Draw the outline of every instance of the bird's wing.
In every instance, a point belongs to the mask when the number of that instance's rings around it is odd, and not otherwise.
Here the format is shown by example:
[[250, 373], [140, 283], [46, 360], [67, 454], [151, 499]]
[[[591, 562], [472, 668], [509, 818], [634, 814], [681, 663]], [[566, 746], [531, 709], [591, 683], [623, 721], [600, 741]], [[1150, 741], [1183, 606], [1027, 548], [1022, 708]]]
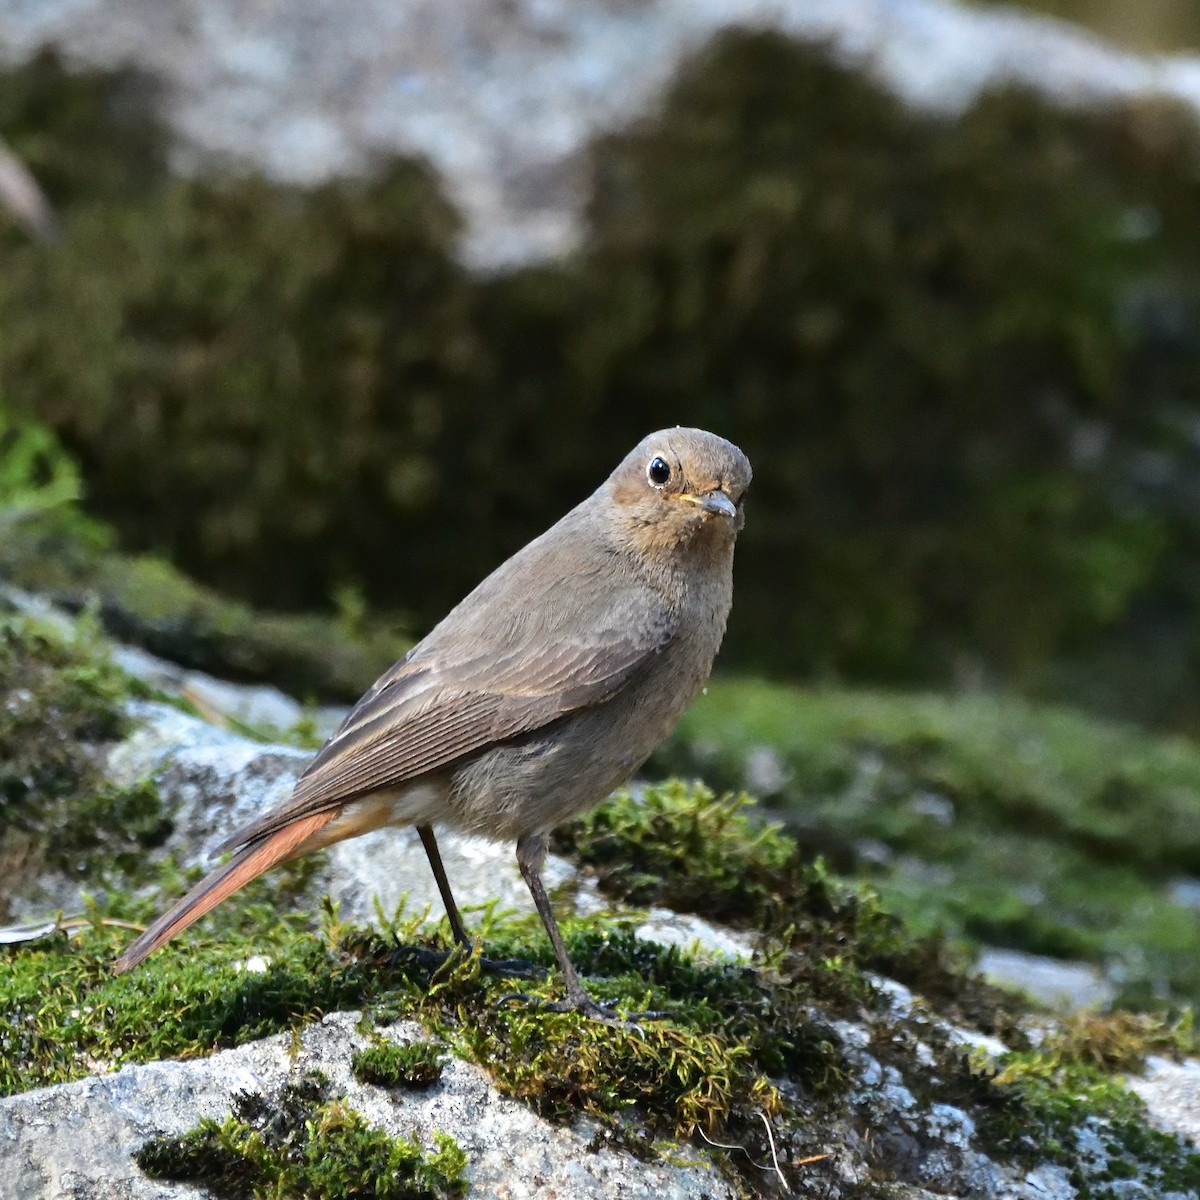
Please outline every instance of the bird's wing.
[[306, 770], [288, 801], [235, 832], [217, 850], [229, 849], [266, 836], [297, 819], [334, 808], [355, 797], [400, 784], [449, 765], [481, 749], [545, 726], [569, 713], [610, 699], [669, 642], [675, 631], [673, 615], [663, 606], [637, 622], [621, 621], [619, 604], [610, 627], [586, 639], [536, 630], [499, 651], [476, 648], [469, 657], [454, 654], [441, 639], [437, 649], [427, 650], [421, 645], [390, 669], [360, 701]]

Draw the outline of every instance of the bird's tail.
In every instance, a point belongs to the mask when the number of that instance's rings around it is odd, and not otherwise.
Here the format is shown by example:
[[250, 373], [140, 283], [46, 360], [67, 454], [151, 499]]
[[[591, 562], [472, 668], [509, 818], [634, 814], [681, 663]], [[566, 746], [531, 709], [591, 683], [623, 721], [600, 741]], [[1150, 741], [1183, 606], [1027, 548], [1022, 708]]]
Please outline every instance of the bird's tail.
[[133, 942], [113, 965], [114, 973], [121, 973], [137, 965], [151, 953], [208, 912], [225, 898], [273, 866], [318, 847], [309, 843], [321, 829], [339, 814], [335, 808], [296, 819], [264, 838], [250, 843], [202, 880]]

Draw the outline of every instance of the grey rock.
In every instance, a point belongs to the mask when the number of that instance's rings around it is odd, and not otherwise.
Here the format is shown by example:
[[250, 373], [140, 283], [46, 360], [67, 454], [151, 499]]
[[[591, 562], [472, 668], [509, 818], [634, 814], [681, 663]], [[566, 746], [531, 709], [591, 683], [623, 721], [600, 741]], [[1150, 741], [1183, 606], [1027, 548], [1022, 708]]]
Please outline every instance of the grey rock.
[[1200, 1060], [1192, 1059], [1178, 1063], [1159, 1057], [1153, 1057], [1148, 1060], [1145, 1072], [1142, 1076], [1128, 1079], [1129, 1085], [1147, 1105], [1155, 1124], [1166, 1131], [1180, 1134], [1200, 1146]]
[[914, 105], [944, 113], [958, 112], [986, 87], [1018, 82], [1070, 104], [1087, 105], [1151, 94], [1173, 97], [1200, 112], [1200, 59], [1135, 55], [1066, 23], [1009, 8], [924, 0], [502, 0], [460, 5], [431, 0], [358, 0], [350, 18], [339, 0], [176, 0], [0, 0], [0, 45], [11, 58], [26, 57], [48, 40], [87, 62], [139, 64], [165, 80], [181, 165], [199, 170], [213, 160], [248, 162], [279, 178], [312, 181], [362, 169], [379, 152], [423, 153], [439, 168], [469, 224], [463, 253], [470, 262], [491, 268], [562, 254], [577, 242], [588, 181], [582, 148], [593, 134], [623, 125], [652, 105], [683, 59], [719, 30], [732, 25], [771, 28], [827, 44], [839, 59], [860, 66]]
[[[388, 918], [401, 906], [410, 916], [427, 908], [433, 921], [445, 914], [421, 843], [413, 830], [382, 830], [336, 845], [328, 853], [328, 866], [318, 879], [319, 887], [339, 901], [342, 916], [358, 922], [375, 922], [376, 900]], [[514, 846], [465, 835], [438, 833], [439, 846], [454, 895], [464, 914], [468, 928], [472, 925], [471, 910], [493, 906], [497, 912], [535, 913], [528, 890], [516, 867]], [[549, 855], [542, 875], [546, 884], [553, 891], [574, 877], [574, 869], [565, 859]]]
[[[113, 650], [112, 660], [127, 673], [162, 691], [186, 698], [200, 711], [220, 719], [232, 719], [257, 731], [282, 733], [294, 727], [309, 714], [301, 704], [274, 686], [229, 683], [202, 672], [183, 668], [137, 647], [120, 645]], [[335, 725], [344, 710], [334, 710], [325, 720]], [[328, 735], [332, 728], [323, 731]]]
[[154, 779], [176, 821], [169, 849], [190, 849], [206, 855], [234, 828], [287, 797], [312, 753], [285, 746], [262, 744], [161, 703], [137, 702], [129, 708], [138, 725], [136, 732], [112, 751], [107, 762], [107, 773], [118, 783], [131, 784], [146, 777]]
[[677, 914], [667, 909], [654, 907], [648, 911], [646, 919], [635, 931], [638, 937], [664, 945], [674, 945], [699, 955], [744, 962], [748, 962], [753, 954], [753, 937], [743, 932], [724, 929], [694, 914]]
[[[350, 1070], [351, 1053], [368, 1043], [356, 1013], [336, 1013], [303, 1030], [299, 1053], [293, 1053], [290, 1035], [280, 1035], [202, 1059], [131, 1066], [110, 1074], [0, 1100], [0, 1157], [4, 1200], [163, 1200], [204, 1195], [189, 1185], [159, 1183], [144, 1177], [130, 1156], [151, 1136], [183, 1133], [205, 1116], [222, 1119], [237, 1091], [272, 1093], [301, 1071], [318, 1068], [365, 1119], [392, 1135], [409, 1137], [432, 1149], [434, 1132], [451, 1134], [467, 1155], [471, 1197], [621, 1198], [631, 1200], [722, 1200], [735, 1194], [702, 1154], [683, 1146], [670, 1163], [642, 1163], [628, 1155], [587, 1149], [594, 1130], [585, 1122], [563, 1127], [542, 1121], [524, 1105], [499, 1095], [480, 1068], [451, 1058], [439, 1083], [427, 1091], [390, 1090], [359, 1083]], [[402, 1023], [380, 1029], [384, 1037], [401, 1043], [429, 1037], [419, 1025]]]
[[0, 606], [18, 614], [50, 625], [60, 635], [71, 641], [75, 638], [77, 630], [76, 622], [72, 617], [43, 597], [23, 590], [0, 584]]
[[1200, 879], [1188, 877], [1179, 877], [1169, 882], [1167, 886], [1168, 898], [1177, 906], [1193, 910], [1200, 911]]
[[1106, 1005], [1112, 1002], [1115, 991], [1099, 969], [1091, 963], [1065, 961], [1008, 949], [985, 948], [980, 955], [977, 964], [978, 971], [992, 982], [1011, 988], [1053, 1008], [1075, 1010]]
[[770, 796], [781, 792], [789, 781], [792, 773], [777, 750], [771, 746], [761, 745], [753, 747], [747, 752], [744, 769], [745, 789], [759, 796]]
[[1016, 1200], [1076, 1200], [1078, 1193], [1070, 1181], [1069, 1173], [1066, 1168], [1054, 1165], [1044, 1165], [1031, 1170], [1018, 1180], [1013, 1180], [1009, 1186], [1010, 1190], [1004, 1194]]
[[944, 827], [952, 826], [956, 816], [954, 804], [949, 798], [934, 792], [922, 791], [914, 795], [908, 803], [908, 807], [915, 814], [926, 818], [934, 824]]

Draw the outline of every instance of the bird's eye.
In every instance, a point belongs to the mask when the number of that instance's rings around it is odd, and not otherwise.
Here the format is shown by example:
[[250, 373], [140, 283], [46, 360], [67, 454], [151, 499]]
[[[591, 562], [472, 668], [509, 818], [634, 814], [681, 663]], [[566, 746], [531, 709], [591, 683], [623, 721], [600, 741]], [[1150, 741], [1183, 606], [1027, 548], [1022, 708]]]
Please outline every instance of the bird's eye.
[[661, 488], [668, 482], [671, 476], [671, 467], [661, 456], [656, 456], [651, 461], [647, 470], [647, 478], [654, 487]]

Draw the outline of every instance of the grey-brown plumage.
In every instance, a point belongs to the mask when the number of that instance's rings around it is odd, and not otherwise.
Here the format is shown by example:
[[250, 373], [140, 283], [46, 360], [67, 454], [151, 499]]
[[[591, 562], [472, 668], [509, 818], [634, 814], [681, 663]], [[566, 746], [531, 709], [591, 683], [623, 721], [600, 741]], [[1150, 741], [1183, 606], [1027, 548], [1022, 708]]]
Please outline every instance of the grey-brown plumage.
[[568, 1006], [596, 1011], [572, 970], [539, 879], [549, 829], [597, 802], [632, 775], [669, 731], [708, 677], [731, 608], [733, 547], [752, 470], [743, 453], [729, 442], [700, 430], [679, 428], [652, 434], [640, 443], [596, 492], [497, 569], [366, 693], [309, 766], [287, 802], [238, 830], [220, 848], [238, 851], [135, 941], [115, 966], [126, 970], [239, 887], [272, 865], [381, 826], [415, 824], [426, 847], [457, 941], [468, 940], [436, 850], [435, 824], [517, 843], [518, 860], [552, 941], [566, 980]]

